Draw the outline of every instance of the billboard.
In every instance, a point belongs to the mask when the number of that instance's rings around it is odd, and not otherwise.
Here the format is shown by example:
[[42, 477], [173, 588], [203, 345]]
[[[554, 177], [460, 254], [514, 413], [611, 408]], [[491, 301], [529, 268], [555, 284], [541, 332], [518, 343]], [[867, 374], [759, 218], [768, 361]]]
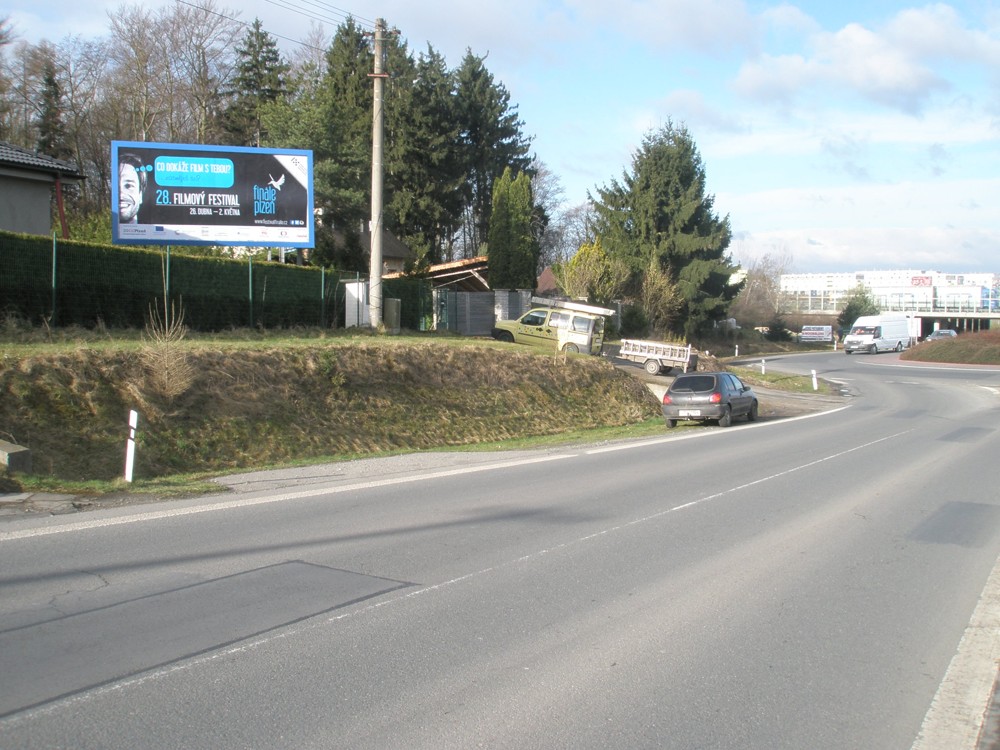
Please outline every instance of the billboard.
[[175, 244], [262, 246], [309, 248], [314, 246], [312, 151], [298, 150], [112, 141], [112, 233], [113, 244]]

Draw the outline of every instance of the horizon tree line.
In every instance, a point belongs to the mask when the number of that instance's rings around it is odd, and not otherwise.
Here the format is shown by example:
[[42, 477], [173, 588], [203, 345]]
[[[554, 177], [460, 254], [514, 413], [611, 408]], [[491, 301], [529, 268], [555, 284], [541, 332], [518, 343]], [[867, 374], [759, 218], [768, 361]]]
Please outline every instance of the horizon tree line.
[[[742, 285], [730, 282], [736, 268], [728, 253], [731, 236], [728, 217], [717, 217], [700, 154], [687, 127], [669, 124], [647, 134], [622, 179], [596, 189], [586, 204], [561, 211], [559, 181], [534, 154], [509, 92], [470, 48], [454, 69], [431, 44], [414, 56], [397, 31], [384, 42], [384, 225], [415, 252], [414, 273], [434, 263], [487, 254], [504, 282], [531, 285], [544, 266], [552, 264], [566, 294], [599, 302], [625, 301], [629, 328], [691, 339], [724, 318]], [[246, 25], [206, 0], [201, 7], [179, 4], [154, 10], [126, 4], [109, 16], [109, 34], [100, 40], [68, 37], [57, 44], [16, 42], [9, 22], [0, 21], [0, 139], [72, 162], [88, 177], [68, 205], [74, 237], [110, 241], [110, 141], [119, 140], [309, 149], [314, 155], [314, 198], [322, 216], [317, 220], [314, 262], [344, 270], [367, 271], [367, 249], [360, 240], [369, 217], [371, 180], [373, 36], [349, 16], [328, 40], [316, 25], [289, 60], [258, 19]]]

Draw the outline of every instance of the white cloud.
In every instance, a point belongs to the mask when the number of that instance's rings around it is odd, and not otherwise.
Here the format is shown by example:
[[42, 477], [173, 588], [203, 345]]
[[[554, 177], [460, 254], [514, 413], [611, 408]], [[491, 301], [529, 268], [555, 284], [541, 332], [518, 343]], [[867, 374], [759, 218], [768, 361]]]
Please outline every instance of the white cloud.
[[612, 4], [602, 0], [568, 0], [564, 4], [572, 10], [577, 17], [599, 28], [614, 29], [617, 33], [626, 37], [631, 45], [675, 52], [679, 48], [696, 51], [701, 54], [729, 53], [736, 49], [746, 49], [755, 43], [757, 27], [743, 0], [621, 0]]
[[731, 247], [733, 258], [745, 266], [767, 255], [786, 255], [792, 258], [792, 272], [847, 272], [861, 270], [919, 269], [958, 273], [996, 273], [994, 259], [1000, 243], [1000, 231], [993, 230], [950, 228], [913, 229], [889, 227], [862, 229], [815, 228], [796, 230], [779, 230], [768, 232], [741, 233]]
[[790, 33], [800, 34], [804, 36], [818, 32], [820, 28], [819, 24], [810, 16], [797, 7], [786, 3], [765, 9], [760, 15], [761, 22], [766, 29], [774, 31], [779, 34]]
[[764, 102], [776, 100], [790, 102], [803, 95], [822, 90], [826, 96], [847, 92], [852, 92], [865, 99], [910, 113], [917, 113], [932, 94], [949, 88], [946, 81], [913, 58], [906, 49], [856, 23], [852, 23], [837, 32], [813, 34], [808, 40], [809, 54], [762, 55], [745, 63], [735, 78], [734, 89], [743, 96]]
[[667, 95], [661, 103], [662, 111], [676, 121], [684, 122], [693, 129], [724, 133], [745, 133], [748, 129], [747, 125], [737, 116], [708, 102], [703, 93], [689, 89], [678, 89]]
[[909, 182], [896, 185], [869, 185], [847, 188], [814, 188], [766, 191], [744, 194], [718, 194], [716, 205], [731, 214], [735, 234], [739, 237], [733, 251], [744, 263], [763, 254], [781, 251], [792, 254], [798, 271], [830, 271], [882, 267], [924, 267], [958, 271], [994, 270], [1000, 247], [1000, 178], [986, 180]]

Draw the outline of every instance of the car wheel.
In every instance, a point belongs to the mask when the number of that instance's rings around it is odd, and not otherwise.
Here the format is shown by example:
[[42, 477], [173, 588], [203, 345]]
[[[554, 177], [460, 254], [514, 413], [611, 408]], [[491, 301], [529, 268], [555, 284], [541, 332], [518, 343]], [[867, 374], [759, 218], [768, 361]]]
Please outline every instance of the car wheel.
[[873, 354], [873, 355], [878, 353], [877, 345], [873, 344], [869, 349], [869, 354]]
[[673, 429], [676, 425], [678, 420], [667, 418], [665, 420], [666, 427], [669, 429]]
[[661, 370], [661, 365], [659, 360], [651, 359], [645, 362], [644, 368], [647, 373], [651, 375], [658, 375]]
[[579, 347], [575, 344], [569, 343], [563, 346], [563, 352], [568, 353], [579, 353]]
[[508, 331], [501, 331], [496, 336], [497, 340], [507, 343], [514, 343], [514, 337], [512, 333]]
[[850, 355], [852, 352], [850, 350], [846, 350], [846, 348], [844, 351], [846, 355]]
[[732, 416], [730, 407], [727, 406], [723, 414], [717, 421], [720, 427], [729, 427], [732, 422]]
[[904, 347], [903, 348], [903, 344], [900, 340], [896, 345], [895, 350], [898, 354], [899, 353], [903, 351]]
[[752, 403], [749, 411], [747, 415], [748, 422], [755, 422], [758, 417], [758, 403], [755, 399]]

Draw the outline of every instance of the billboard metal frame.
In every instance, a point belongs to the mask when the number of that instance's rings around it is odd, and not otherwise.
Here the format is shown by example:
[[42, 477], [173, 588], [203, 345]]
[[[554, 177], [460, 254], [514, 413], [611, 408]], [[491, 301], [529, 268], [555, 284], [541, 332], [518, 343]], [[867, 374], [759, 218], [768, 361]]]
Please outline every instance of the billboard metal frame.
[[311, 248], [316, 244], [313, 205], [313, 151], [126, 141], [112, 141], [112, 243], [131, 245], [204, 245]]

